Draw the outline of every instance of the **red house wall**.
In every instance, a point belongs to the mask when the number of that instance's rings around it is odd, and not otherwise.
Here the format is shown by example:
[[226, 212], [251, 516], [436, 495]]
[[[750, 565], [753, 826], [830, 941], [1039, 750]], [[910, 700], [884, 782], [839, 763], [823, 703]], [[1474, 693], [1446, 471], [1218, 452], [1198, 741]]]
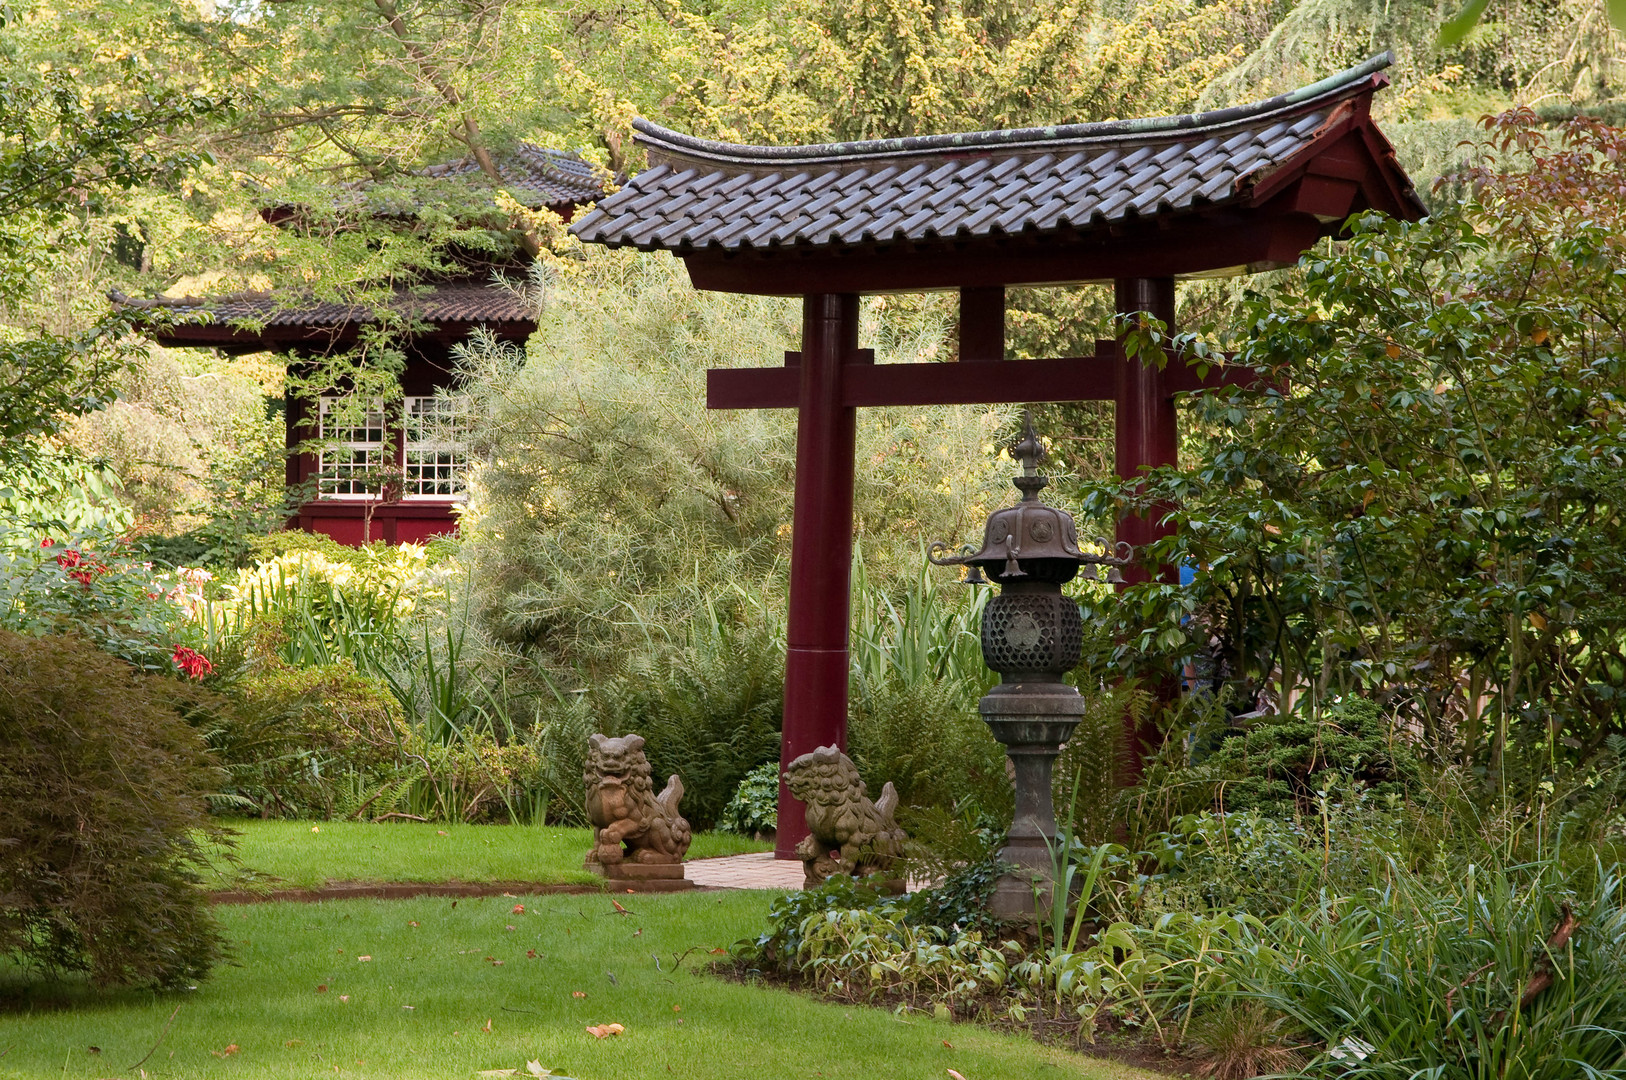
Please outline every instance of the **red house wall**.
[[[286, 528], [327, 535], [341, 544], [356, 546], [381, 540], [392, 544], [424, 542], [436, 536], [453, 534], [457, 531], [456, 500], [415, 500], [383, 505], [373, 504], [369, 522], [366, 501], [340, 498], [307, 500], [287, 522]], [[410, 350], [400, 381], [405, 396], [430, 395], [450, 387], [453, 381], [449, 345], [430, 341]], [[286, 444], [291, 450], [315, 436], [314, 426], [307, 426], [311, 406], [290, 399], [286, 413]], [[286, 478], [290, 488], [314, 483], [320, 468], [317, 454], [304, 453], [289, 455]], [[389, 421], [399, 456], [403, 452], [399, 417]]]

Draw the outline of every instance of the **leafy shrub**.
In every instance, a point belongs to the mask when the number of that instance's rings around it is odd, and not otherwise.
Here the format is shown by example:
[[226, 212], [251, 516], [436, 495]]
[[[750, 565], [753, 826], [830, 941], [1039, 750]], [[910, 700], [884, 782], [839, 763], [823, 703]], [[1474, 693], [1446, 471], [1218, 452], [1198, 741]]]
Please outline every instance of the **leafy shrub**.
[[783, 708], [784, 653], [782, 643], [762, 627], [737, 627], [720, 620], [696, 629], [692, 644], [649, 660], [638, 660], [628, 674], [612, 678], [589, 692], [592, 708], [606, 734], [636, 732], [644, 736], [658, 788], [669, 774], [678, 773], [686, 789], [681, 810], [697, 830], [712, 828], [745, 775], [766, 762], [778, 762]]
[[770, 833], [777, 830], [777, 801], [779, 789], [779, 769], [777, 761], [765, 763], [750, 772], [739, 784], [717, 823], [718, 830], [746, 835]]
[[72, 634], [88, 639], [106, 651], [148, 671], [174, 671], [168, 659], [188, 617], [187, 597], [176, 595], [175, 581], [143, 562], [132, 546], [109, 534], [97, 533], [73, 538], [47, 537], [24, 548], [0, 551], [0, 626], [25, 634]]
[[1361, 697], [1348, 697], [1327, 707], [1262, 721], [1242, 734], [1229, 738], [1202, 764], [1216, 786], [1215, 801], [1224, 811], [1258, 809], [1283, 815], [1312, 811], [1316, 793], [1346, 777], [1381, 799], [1401, 799], [1421, 792], [1421, 770], [1410, 746], [1396, 738], [1391, 724], [1376, 704]]
[[175, 711], [176, 694], [196, 692], [175, 682], [144, 675], [84, 642], [60, 636], [28, 638], [0, 630], [0, 950], [44, 970], [86, 970], [98, 984], [173, 986], [202, 977], [221, 958], [224, 942], [197, 884], [208, 860], [203, 844], [224, 838], [207, 816], [207, 799], [221, 779], [198, 735]]
[[[1196, 909], [1240, 909], [1262, 916], [1278, 913], [1291, 904], [1308, 878], [1318, 887], [1326, 883], [1316, 871], [1322, 866], [1309, 831], [1299, 824], [1251, 812], [1216, 815], [1210, 813], [1186, 815], [1172, 822], [1169, 830], [1148, 837], [1141, 858], [1150, 869], [1140, 901], [1145, 912]], [[1348, 838], [1340, 834], [1336, 842], [1342, 850]], [[1373, 854], [1379, 860], [1385, 852], [1378, 848]]]
[[359, 673], [349, 659], [297, 668], [285, 663], [274, 649], [277, 638], [269, 633], [259, 638], [264, 650], [229, 687], [231, 700], [220, 707], [196, 711], [190, 716], [230, 774], [229, 793], [239, 798], [241, 807], [267, 816], [331, 816], [358, 783], [371, 789], [392, 780], [406, 734], [397, 702], [382, 681]]
[[904, 807], [950, 807], [967, 798], [976, 806], [1008, 822], [1013, 798], [1002, 749], [976, 711], [963, 686], [929, 678], [911, 681], [897, 675], [887, 675], [878, 680], [856, 679], [851, 699], [847, 750], [868, 785], [871, 798], [877, 797], [884, 782], [893, 782]]

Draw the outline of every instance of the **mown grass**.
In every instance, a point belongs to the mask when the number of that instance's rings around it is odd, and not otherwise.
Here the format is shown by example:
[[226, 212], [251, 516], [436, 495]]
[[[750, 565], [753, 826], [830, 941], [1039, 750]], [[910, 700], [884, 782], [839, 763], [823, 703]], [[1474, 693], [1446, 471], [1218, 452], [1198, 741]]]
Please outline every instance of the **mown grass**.
[[[1036, 1044], [1023, 1035], [820, 1001], [786, 991], [739, 984], [700, 971], [718, 948], [762, 928], [772, 893], [730, 892], [620, 898], [634, 914], [617, 914], [606, 896], [260, 904], [216, 909], [236, 947], [235, 962], [189, 993], [98, 995], [62, 984], [24, 989], [0, 966], [0, 1079], [124, 1077], [163, 1038], [142, 1067], [147, 1076], [207, 1080], [266, 1078], [474, 1078], [481, 1070], [523, 1068], [530, 1059], [578, 1080], [763, 1080], [817, 1076], [855, 1080], [945, 1080], [951, 1067], [970, 1080], [1037, 1080], [1068, 1076], [1099, 1080], [1147, 1080], [1150, 1074]], [[599, 1040], [584, 1029], [609, 1022], [625, 1025], [625, 1033]]]
[[[589, 884], [599, 880], [581, 868], [591, 844], [591, 829], [552, 826], [282, 821], [242, 820], [228, 823], [240, 833], [235, 851], [242, 868], [219, 864], [210, 887], [318, 887], [328, 882], [351, 881], [381, 882], [516, 881], [555, 884]], [[697, 833], [687, 856], [692, 859], [767, 850], [772, 846], [733, 834]]]

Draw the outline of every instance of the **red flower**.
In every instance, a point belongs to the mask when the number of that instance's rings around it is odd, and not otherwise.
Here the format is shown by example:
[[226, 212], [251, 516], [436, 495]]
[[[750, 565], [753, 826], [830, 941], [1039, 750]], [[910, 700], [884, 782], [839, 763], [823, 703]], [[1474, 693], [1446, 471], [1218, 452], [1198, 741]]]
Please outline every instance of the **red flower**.
[[48, 548], [54, 545], [53, 538], [47, 537], [41, 541], [40, 546], [42, 548]]
[[200, 679], [213, 672], [212, 663], [200, 653], [188, 647], [177, 645], [172, 656], [172, 661], [181, 672], [191, 679]]
[[72, 567], [79, 566], [83, 560], [80, 552], [75, 549], [67, 549], [61, 554], [57, 556], [55, 560], [60, 566], [67, 567]]

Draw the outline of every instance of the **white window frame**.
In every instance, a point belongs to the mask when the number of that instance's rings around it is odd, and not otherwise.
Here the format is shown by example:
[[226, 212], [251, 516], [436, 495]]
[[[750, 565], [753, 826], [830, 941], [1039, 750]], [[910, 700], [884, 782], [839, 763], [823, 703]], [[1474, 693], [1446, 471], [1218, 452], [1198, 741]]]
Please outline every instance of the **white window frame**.
[[[360, 482], [353, 478], [356, 473], [382, 475], [386, 466], [383, 454], [389, 446], [389, 423], [382, 399], [373, 399], [370, 409], [362, 415], [360, 425], [346, 425], [335, 431], [328, 418], [341, 404], [348, 407], [352, 399], [345, 395], [322, 395], [319, 400], [319, 417], [318, 436], [321, 446], [317, 463], [318, 499], [324, 501], [376, 501], [382, 497], [379, 491], [355, 490]], [[340, 478], [340, 468], [345, 469], [345, 478]], [[358, 469], [357, 454], [362, 455]]]
[[[402, 412], [403, 449], [402, 455], [403, 501], [424, 502], [462, 501], [466, 499], [465, 479], [469, 465], [468, 430], [470, 401], [466, 395], [451, 393], [428, 394], [404, 397]], [[430, 424], [423, 424], [423, 418], [430, 418]]]

